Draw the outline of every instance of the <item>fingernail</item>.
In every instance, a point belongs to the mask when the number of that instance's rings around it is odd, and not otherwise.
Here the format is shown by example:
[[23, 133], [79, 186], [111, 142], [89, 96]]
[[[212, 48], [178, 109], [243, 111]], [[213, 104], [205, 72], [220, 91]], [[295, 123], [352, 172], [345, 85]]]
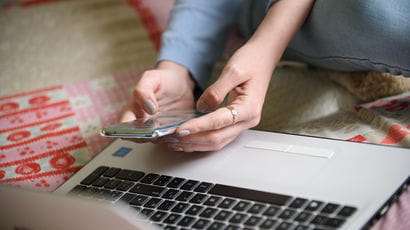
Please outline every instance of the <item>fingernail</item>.
[[183, 151], [183, 148], [179, 146], [175, 145], [169, 145], [170, 148], [175, 151]]
[[198, 111], [202, 112], [206, 112], [208, 111], [208, 107], [207, 104], [201, 101], [199, 101], [197, 105], [197, 107]]
[[144, 104], [144, 108], [148, 113], [152, 115], [153, 114], [155, 114], [155, 105], [152, 100], [148, 99], [149, 100], [146, 100]]
[[190, 134], [190, 131], [188, 130], [181, 130], [178, 134], [179, 138], [180, 137], [186, 136]]
[[167, 137], [163, 138], [163, 141], [166, 142], [175, 143], [179, 142], [179, 139], [174, 137]]

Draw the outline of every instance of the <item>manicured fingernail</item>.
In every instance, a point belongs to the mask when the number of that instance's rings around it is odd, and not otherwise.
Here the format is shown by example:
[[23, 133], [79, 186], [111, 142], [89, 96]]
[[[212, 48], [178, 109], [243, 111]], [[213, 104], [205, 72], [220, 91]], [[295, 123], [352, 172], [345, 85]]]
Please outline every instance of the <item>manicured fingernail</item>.
[[163, 141], [166, 142], [175, 143], [179, 142], [179, 139], [174, 137], [167, 137], [163, 138]]
[[175, 151], [183, 151], [183, 148], [177, 145], [169, 145], [170, 148]]
[[188, 130], [181, 130], [178, 134], [179, 138], [180, 137], [186, 136], [190, 134], [190, 131]]
[[144, 104], [144, 108], [148, 113], [152, 115], [153, 114], [155, 114], [155, 105], [152, 100], [149, 99], [145, 101]]
[[197, 105], [197, 107], [198, 111], [202, 112], [206, 112], [208, 111], [208, 107], [207, 104], [203, 103], [205, 102], [199, 101]]

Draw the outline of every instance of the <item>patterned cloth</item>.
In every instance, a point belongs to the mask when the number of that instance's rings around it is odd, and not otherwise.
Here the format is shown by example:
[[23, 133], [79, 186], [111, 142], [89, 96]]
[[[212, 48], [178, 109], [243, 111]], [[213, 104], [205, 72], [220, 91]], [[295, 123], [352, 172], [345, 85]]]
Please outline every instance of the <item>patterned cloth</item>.
[[373, 102], [346, 108], [335, 114], [313, 121], [291, 127], [284, 128], [280, 131], [292, 133], [339, 139], [351, 141], [369, 143], [398, 146], [406, 147], [410, 148], [410, 91], [399, 95], [380, 99]]
[[52, 88], [3, 98], [0, 101], [0, 124], [1, 128], [0, 133], [0, 173], [1, 183], [8, 183], [26, 187], [34, 187], [43, 188], [47, 190], [52, 190], [80, 168], [90, 157], [87, 150], [85, 141], [82, 137], [73, 111], [69, 101], [62, 87], [56, 87]]
[[138, 76], [142, 70], [112, 76], [100, 77], [93, 80], [61, 86], [0, 98], [0, 182], [17, 186], [39, 190], [52, 191], [59, 185], [67, 179], [107, 145], [112, 139], [102, 138], [99, 134], [99, 128], [117, 122], [133, 86]]

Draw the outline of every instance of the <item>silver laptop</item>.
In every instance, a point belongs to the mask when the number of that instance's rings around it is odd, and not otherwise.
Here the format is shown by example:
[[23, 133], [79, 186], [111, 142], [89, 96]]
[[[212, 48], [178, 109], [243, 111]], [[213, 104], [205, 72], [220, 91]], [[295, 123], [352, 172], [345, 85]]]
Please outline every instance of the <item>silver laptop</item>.
[[[410, 153], [409, 149], [326, 139], [269, 132], [249, 130], [241, 134], [232, 144], [217, 152], [193, 153], [173, 152], [161, 146], [150, 144], [138, 144], [121, 140], [116, 140], [55, 191], [56, 194], [101, 201], [103, 203], [114, 204], [121, 203], [127, 205], [126, 212], [110, 211], [111, 215], [100, 216], [100, 226], [113, 226], [108, 224], [120, 218], [125, 218], [123, 229], [129, 229], [127, 224], [145, 229], [155, 226], [165, 229], [287, 229], [293, 230], [314, 229], [360, 229], [370, 227], [374, 221], [384, 214], [390, 205], [410, 181]], [[52, 216], [62, 214], [55, 211], [47, 214]], [[136, 222], [133, 224], [128, 215], [134, 216]], [[111, 204], [109, 209], [105, 208], [104, 213], [116, 206]], [[86, 210], [78, 206], [77, 211]], [[141, 220], [149, 225], [141, 225]], [[86, 219], [87, 215], [81, 214]]]

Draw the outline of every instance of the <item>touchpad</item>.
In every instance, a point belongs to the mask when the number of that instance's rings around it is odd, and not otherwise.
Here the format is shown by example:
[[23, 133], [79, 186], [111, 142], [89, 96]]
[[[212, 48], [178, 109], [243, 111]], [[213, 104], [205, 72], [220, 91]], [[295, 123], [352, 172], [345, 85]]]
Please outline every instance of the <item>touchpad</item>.
[[214, 163], [214, 168], [230, 175], [227, 177], [237, 178], [257, 184], [264, 183], [290, 186], [292, 187], [305, 185], [311, 183], [320, 173], [327, 164], [333, 155], [334, 151], [330, 149], [314, 148], [309, 146], [295, 145], [289, 145], [267, 141], [253, 140], [245, 143], [241, 147], [229, 152], [225, 157], [218, 159], [220, 161]]

